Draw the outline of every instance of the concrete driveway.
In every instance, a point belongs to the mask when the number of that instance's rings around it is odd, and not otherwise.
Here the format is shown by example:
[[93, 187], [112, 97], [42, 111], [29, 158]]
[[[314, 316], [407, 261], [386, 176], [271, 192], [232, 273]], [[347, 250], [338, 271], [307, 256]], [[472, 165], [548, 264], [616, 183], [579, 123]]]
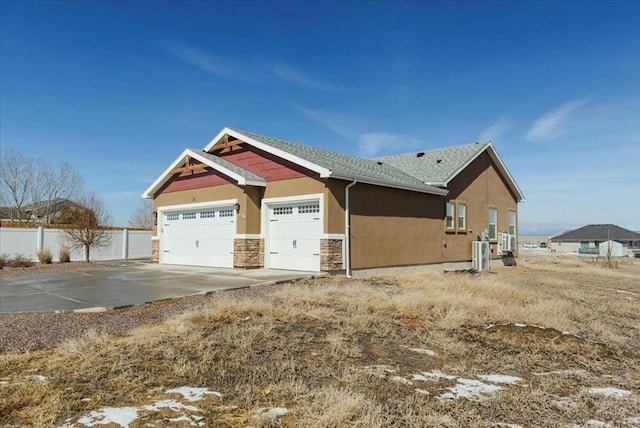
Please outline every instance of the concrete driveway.
[[192, 295], [284, 282], [298, 279], [322, 276], [323, 273], [259, 269], [250, 270], [162, 265], [140, 262], [115, 262], [101, 269], [16, 277], [0, 278], [0, 313], [64, 311], [86, 312], [93, 311], [102, 311], [137, 304]]

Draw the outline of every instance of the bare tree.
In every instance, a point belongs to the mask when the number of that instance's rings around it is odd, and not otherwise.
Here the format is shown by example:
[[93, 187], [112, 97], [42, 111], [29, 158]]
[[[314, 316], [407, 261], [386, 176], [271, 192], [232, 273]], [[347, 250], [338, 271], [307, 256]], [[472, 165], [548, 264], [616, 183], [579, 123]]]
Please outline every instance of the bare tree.
[[129, 220], [129, 226], [139, 228], [147, 229], [151, 229], [153, 225], [153, 201], [148, 199], [143, 199], [140, 205], [134, 212]]
[[56, 221], [53, 215], [60, 209], [56, 209], [55, 203], [60, 200], [68, 200], [77, 198], [81, 192], [83, 187], [83, 179], [67, 162], [62, 161], [53, 167], [41, 162], [38, 163], [38, 172], [35, 187], [38, 197], [33, 200], [42, 202], [39, 209], [41, 215], [45, 216], [46, 222], [48, 224]]
[[23, 207], [33, 201], [34, 167], [34, 160], [30, 158], [25, 157], [15, 150], [9, 149], [3, 152], [0, 161], [0, 185], [3, 198], [11, 207], [11, 221], [15, 220], [22, 221], [27, 219]]
[[[10, 219], [20, 221], [34, 221], [37, 215], [45, 218], [46, 223], [50, 223], [55, 220], [52, 216], [61, 209], [54, 203], [75, 198], [81, 193], [83, 185], [82, 177], [66, 162], [62, 161], [56, 165], [52, 165], [39, 159], [33, 159], [24, 156], [16, 150], [8, 149], [3, 152], [0, 158], [0, 203], [11, 208], [10, 213]], [[28, 210], [36, 215], [31, 219]]]
[[99, 196], [94, 193], [90, 193], [80, 197], [78, 200], [79, 207], [72, 208], [73, 212], [70, 216], [70, 222], [68, 228], [62, 229], [61, 234], [71, 248], [84, 250], [84, 258], [86, 262], [90, 262], [90, 248], [100, 248], [108, 246], [111, 240], [112, 236], [108, 228], [112, 225], [112, 218]]

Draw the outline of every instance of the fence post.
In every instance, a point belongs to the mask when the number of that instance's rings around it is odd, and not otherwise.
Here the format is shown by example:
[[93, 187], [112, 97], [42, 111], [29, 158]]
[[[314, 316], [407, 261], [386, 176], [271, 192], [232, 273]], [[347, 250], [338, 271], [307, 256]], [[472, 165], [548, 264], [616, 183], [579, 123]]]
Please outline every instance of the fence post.
[[44, 230], [41, 226], [37, 228], [37, 252], [39, 252], [43, 250], [44, 242]]
[[125, 228], [123, 231], [123, 251], [122, 256], [123, 254], [123, 259], [127, 260], [128, 258], [129, 237], [128, 229]]

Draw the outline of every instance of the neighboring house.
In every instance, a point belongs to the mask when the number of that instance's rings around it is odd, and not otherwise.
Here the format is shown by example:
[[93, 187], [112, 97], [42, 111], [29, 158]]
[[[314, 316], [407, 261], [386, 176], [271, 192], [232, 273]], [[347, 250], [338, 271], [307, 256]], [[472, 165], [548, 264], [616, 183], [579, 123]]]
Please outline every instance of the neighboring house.
[[600, 244], [609, 241], [615, 241], [631, 250], [640, 250], [640, 233], [629, 230], [613, 224], [593, 224], [550, 237], [550, 249], [558, 253], [596, 254], [600, 254]]
[[201, 150], [185, 149], [141, 196], [154, 199], [154, 214], [157, 224], [154, 228], [153, 258], [161, 263], [246, 268], [259, 267], [315, 271], [330, 271], [427, 264], [472, 260], [472, 242], [481, 236], [491, 241], [493, 257], [497, 257], [498, 232], [517, 234], [517, 203], [523, 200], [523, 195], [491, 143], [477, 143], [375, 159], [365, 159], [228, 128], [224, 129]]
[[16, 221], [19, 217], [18, 213], [19, 214], [17, 209], [10, 207], [0, 207], [0, 221], [5, 222], [11, 222]]
[[68, 223], [69, 216], [72, 215], [73, 211], [83, 207], [78, 204], [68, 199], [60, 198], [56, 198], [49, 201], [40, 201], [26, 205], [21, 208], [22, 216], [19, 216], [17, 208], [7, 207], [0, 207], [0, 220], [7, 222], [17, 222], [20, 217], [22, 217], [21, 222], [26, 222], [38, 224], [49, 224]]

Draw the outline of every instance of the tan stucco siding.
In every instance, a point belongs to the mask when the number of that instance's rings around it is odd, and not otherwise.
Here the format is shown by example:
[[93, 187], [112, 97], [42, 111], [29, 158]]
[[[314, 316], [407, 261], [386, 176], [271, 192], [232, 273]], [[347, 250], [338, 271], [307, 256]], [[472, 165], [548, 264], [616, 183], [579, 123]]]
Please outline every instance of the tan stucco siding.
[[268, 183], [263, 196], [265, 199], [312, 194], [319, 194], [324, 193], [324, 183], [319, 179], [307, 177], [270, 182]]
[[345, 187], [351, 182], [340, 180], [326, 180], [325, 199], [326, 214], [324, 219], [325, 223], [324, 230], [329, 234], [345, 234], [345, 218], [344, 205]]
[[[466, 231], [445, 232], [446, 251], [444, 256], [449, 260], [469, 260], [471, 256], [471, 242], [489, 226], [489, 207], [497, 208], [497, 232], [506, 232], [509, 228], [509, 210], [515, 211], [517, 220], [517, 199], [498, 171], [490, 156], [485, 152], [474, 161], [449, 183], [447, 199], [456, 203], [463, 202], [466, 206], [467, 213], [466, 218]], [[492, 244], [493, 257], [497, 257], [496, 245]], [[454, 217], [454, 222], [457, 226], [457, 211]]]
[[442, 221], [444, 214], [444, 205], [443, 198], [438, 196], [364, 184], [357, 184], [350, 190], [351, 232], [351, 265], [354, 269], [434, 263], [442, 262]]
[[[240, 212], [238, 216], [238, 220], [236, 233], [244, 234], [252, 232], [246, 232], [247, 227], [246, 214], [247, 205], [246, 196], [243, 188], [232, 183], [227, 185], [215, 186], [211, 187], [157, 194], [154, 200], [154, 212], [163, 207], [177, 205], [220, 201], [223, 200], [236, 199], [240, 205]], [[153, 234], [157, 236], [157, 228], [154, 226]], [[162, 221], [159, 217], [158, 222]]]

